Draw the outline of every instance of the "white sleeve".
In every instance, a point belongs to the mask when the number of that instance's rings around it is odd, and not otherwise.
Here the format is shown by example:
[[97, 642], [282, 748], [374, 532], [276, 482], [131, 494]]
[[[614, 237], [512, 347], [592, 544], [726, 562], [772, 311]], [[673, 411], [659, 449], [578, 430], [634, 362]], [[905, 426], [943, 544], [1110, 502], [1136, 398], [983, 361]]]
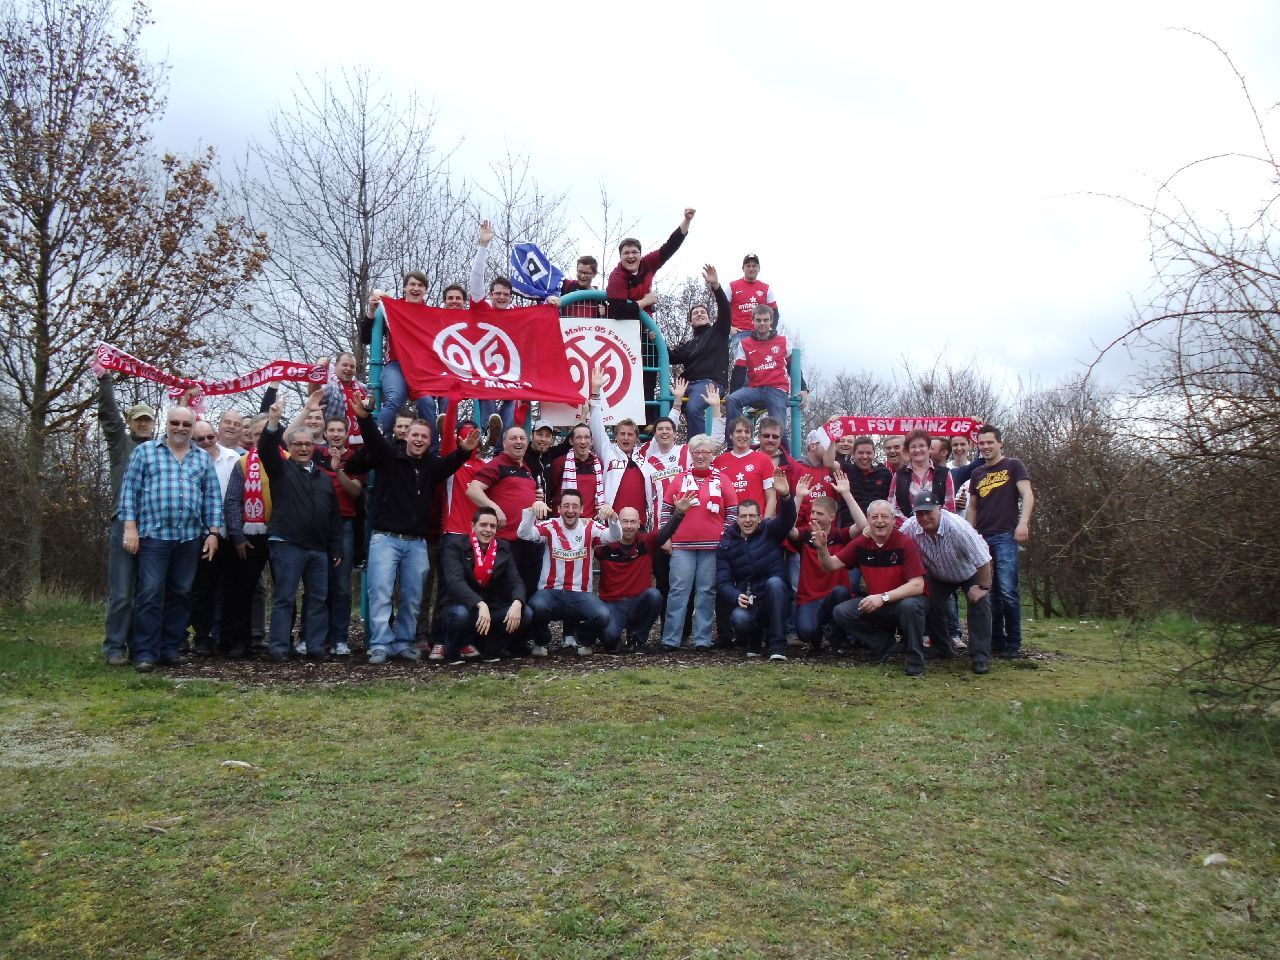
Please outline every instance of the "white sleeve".
[[473, 259], [469, 281], [468, 293], [472, 301], [480, 300], [484, 298], [486, 294], [484, 279], [488, 256], [488, 247], [477, 245], [476, 252]]
[[520, 539], [534, 542], [538, 542], [542, 540], [541, 534], [537, 528], [533, 513], [532, 507], [526, 507], [522, 512], [522, 516], [521, 521], [517, 529], [517, 535]]
[[610, 459], [614, 458], [612, 446], [603, 422], [603, 400], [590, 399], [589, 404], [589, 423], [593, 440], [593, 445], [596, 455], [604, 459]]

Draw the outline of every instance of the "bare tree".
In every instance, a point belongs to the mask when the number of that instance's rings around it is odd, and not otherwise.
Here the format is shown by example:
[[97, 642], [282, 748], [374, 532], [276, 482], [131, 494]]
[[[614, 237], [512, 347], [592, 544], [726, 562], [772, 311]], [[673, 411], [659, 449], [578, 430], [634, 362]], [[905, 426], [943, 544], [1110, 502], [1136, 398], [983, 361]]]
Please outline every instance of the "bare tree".
[[489, 165], [493, 185], [478, 188], [484, 199], [477, 200], [475, 218], [470, 227], [473, 246], [479, 219], [490, 219], [496, 235], [489, 248], [488, 276], [509, 275], [512, 249], [517, 242], [533, 242], [554, 265], [570, 264], [575, 257], [567, 232], [566, 195], [546, 192], [530, 172], [531, 162], [529, 156], [508, 151], [504, 158]]
[[266, 254], [265, 240], [250, 233], [239, 219], [219, 215], [219, 194], [209, 175], [213, 152], [188, 160], [149, 153], [150, 128], [165, 106], [157, 90], [160, 70], [142, 60], [137, 38], [148, 21], [146, 7], [137, 2], [118, 28], [108, 0], [68, 4], [45, 0], [21, 0], [0, 9], [0, 97], [5, 121], [0, 127], [0, 313], [4, 334], [0, 355], [3, 390], [23, 413], [24, 474], [14, 486], [25, 534], [22, 593], [29, 598], [41, 583], [44, 519], [41, 498], [49, 435], [76, 422], [93, 401], [86, 376], [98, 340], [107, 340], [148, 361], [170, 367], [213, 350], [205, 321], [231, 304], [240, 288], [257, 273]]
[[378, 80], [366, 69], [354, 69], [301, 84], [288, 107], [275, 111], [268, 124], [269, 139], [252, 144], [242, 179], [246, 212], [272, 238], [273, 254], [265, 272], [258, 309], [274, 314], [267, 330], [279, 337], [278, 345], [298, 357], [353, 346], [362, 365], [365, 356], [358, 343], [358, 319], [374, 286], [398, 291], [403, 270], [429, 268], [441, 279], [458, 270], [464, 253], [455, 224], [469, 196], [449, 179], [448, 158], [433, 142], [434, 114], [411, 95], [402, 100], [381, 89]]
[[599, 270], [602, 278], [607, 277], [618, 258], [617, 245], [635, 229], [639, 221], [629, 219], [614, 207], [605, 185], [602, 181], [599, 185], [600, 211], [599, 229], [584, 220], [588, 231], [599, 248]]
[[[1136, 204], [1147, 214], [1160, 293], [1108, 349], [1124, 345], [1146, 360], [1125, 422], [1128, 436], [1153, 451], [1152, 462], [1160, 467], [1159, 499], [1146, 505], [1155, 535], [1147, 544], [1151, 609], [1172, 609], [1195, 615], [1204, 624], [1183, 641], [1187, 654], [1178, 675], [1215, 701], [1280, 699], [1280, 548], [1273, 533], [1278, 515], [1269, 494], [1280, 467], [1280, 224], [1280, 167], [1246, 82], [1227, 54], [1214, 44], [1238, 79], [1258, 136], [1256, 153], [1210, 158], [1183, 167], [1162, 184], [1151, 204]], [[1266, 190], [1254, 213], [1239, 223], [1223, 213], [1201, 214], [1177, 195], [1175, 187], [1185, 172], [1209, 164], [1230, 164], [1235, 183], [1252, 168]]]

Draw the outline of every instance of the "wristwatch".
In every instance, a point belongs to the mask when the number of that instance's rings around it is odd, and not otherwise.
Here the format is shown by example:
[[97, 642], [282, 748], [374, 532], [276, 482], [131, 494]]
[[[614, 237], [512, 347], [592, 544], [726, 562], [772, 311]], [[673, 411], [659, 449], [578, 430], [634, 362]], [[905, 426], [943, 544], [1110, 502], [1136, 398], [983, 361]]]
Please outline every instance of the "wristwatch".
[[887, 603], [891, 602], [889, 596], [888, 591], [881, 594], [882, 603]]

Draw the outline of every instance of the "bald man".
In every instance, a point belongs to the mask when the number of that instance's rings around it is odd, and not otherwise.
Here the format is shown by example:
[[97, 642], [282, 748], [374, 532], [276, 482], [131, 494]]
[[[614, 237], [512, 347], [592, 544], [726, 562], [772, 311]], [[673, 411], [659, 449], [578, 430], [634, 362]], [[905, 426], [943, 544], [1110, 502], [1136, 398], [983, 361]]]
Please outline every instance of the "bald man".
[[[634, 507], [624, 507], [618, 515], [623, 537], [618, 542], [598, 545], [596, 551], [600, 564], [599, 594], [609, 610], [611, 619], [602, 632], [602, 643], [609, 652], [643, 652], [648, 649], [649, 636], [662, 608], [663, 597], [653, 585], [653, 560], [655, 555], [670, 538], [693, 501], [692, 494], [673, 502], [674, 510], [661, 529], [645, 534], [640, 533], [642, 522], [639, 512]], [[624, 630], [628, 636], [626, 644], [621, 644]]]

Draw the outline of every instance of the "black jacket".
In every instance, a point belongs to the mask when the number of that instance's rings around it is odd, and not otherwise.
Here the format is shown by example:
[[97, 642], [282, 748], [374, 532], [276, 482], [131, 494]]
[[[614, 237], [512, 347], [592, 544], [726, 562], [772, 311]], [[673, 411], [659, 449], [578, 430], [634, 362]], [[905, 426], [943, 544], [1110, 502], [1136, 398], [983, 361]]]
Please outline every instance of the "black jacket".
[[[914, 515], [914, 507], [910, 491], [913, 474], [911, 465], [908, 463], [897, 470], [897, 481], [895, 491], [895, 495], [898, 507], [905, 517], [910, 517]], [[931, 489], [937, 503], [941, 505], [946, 503], [946, 490], [947, 482], [950, 472], [948, 468], [934, 468], [934, 476]]]
[[716, 315], [713, 323], [693, 330], [690, 339], [672, 349], [669, 354], [670, 364], [683, 364], [683, 377], [691, 383], [700, 380], [714, 380], [723, 387], [727, 370], [729, 366], [728, 345], [732, 332], [730, 305], [722, 286], [715, 289]]
[[441, 581], [445, 586], [447, 604], [460, 604], [472, 610], [482, 600], [494, 612], [508, 607], [513, 600], [525, 601], [525, 588], [512, 557], [509, 543], [500, 539], [496, 541], [498, 550], [493, 573], [488, 585], [482, 588], [474, 576], [475, 555], [469, 536], [448, 538], [441, 548], [440, 556]]
[[422, 537], [427, 534], [432, 490], [435, 484], [454, 473], [471, 456], [471, 452], [460, 447], [443, 458], [429, 451], [419, 458], [410, 457], [401, 441], [389, 443], [380, 432], [372, 415], [358, 419], [368, 465], [377, 470], [370, 491], [370, 526], [372, 530]]
[[736, 523], [723, 537], [717, 551], [717, 591], [724, 601], [736, 603], [737, 596], [749, 585], [755, 590], [762, 587], [765, 581], [774, 576], [785, 578], [782, 543], [796, 523], [796, 507], [794, 497], [790, 495], [779, 498], [777, 516], [763, 520], [755, 534], [749, 538], [744, 537]]
[[302, 548], [323, 551], [332, 559], [342, 556], [342, 519], [332, 477], [313, 464], [309, 470], [296, 462], [284, 459], [278, 440], [284, 428], [264, 429], [258, 446], [261, 463], [271, 485], [271, 515], [267, 529], [268, 537], [279, 537], [289, 543]]

